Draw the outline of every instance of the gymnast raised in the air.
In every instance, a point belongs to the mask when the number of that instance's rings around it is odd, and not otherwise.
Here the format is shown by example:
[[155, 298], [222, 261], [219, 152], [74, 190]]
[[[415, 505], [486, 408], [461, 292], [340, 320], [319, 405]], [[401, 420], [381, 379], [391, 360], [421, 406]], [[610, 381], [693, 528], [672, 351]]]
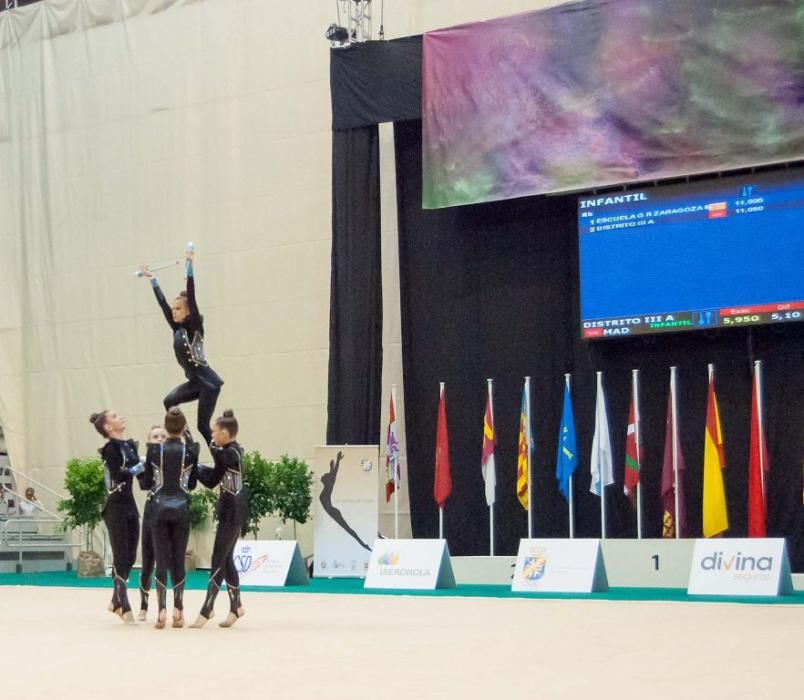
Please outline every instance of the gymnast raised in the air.
[[204, 331], [203, 318], [196, 303], [194, 270], [193, 265], [194, 250], [191, 242], [186, 248], [185, 258], [186, 290], [181, 292], [169, 305], [152, 271], [146, 266], [141, 268], [142, 275], [150, 279], [157, 301], [173, 333], [173, 348], [177, 361], [184, 371], [187, 381], [173, 389], [163, 400], [166, 412], [170, 407], [198, 400], [197, 425], [207, 444], [211, 444], [211, 431], [210, 424], [223, 381], [207, 362], [204, 349]]

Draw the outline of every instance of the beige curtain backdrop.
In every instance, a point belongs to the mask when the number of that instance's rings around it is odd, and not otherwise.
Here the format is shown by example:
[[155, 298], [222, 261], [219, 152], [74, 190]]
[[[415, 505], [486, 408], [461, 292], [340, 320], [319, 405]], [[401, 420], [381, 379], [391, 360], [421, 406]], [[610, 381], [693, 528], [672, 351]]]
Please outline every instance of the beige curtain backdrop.
[[[0, 415], [13, 467], [61, 492], [65, 462], [71, 456], [91, 455], [102, 442], [87, 421], [90, 412], [112, 406], [128, 418], [128, 436], [144, 441], [148, 427], [162, 418], [161, 398], [184, 378], [172, 355], [170, 333], [146, 281], [133, 277], [137, 265], [179, 258], [188, 240], [194, 241], [199, 305], [206, 318], [208, 360], [226, 381], [217, 406], [237, 410], [243, 445], [274, 458], [285, 452], [312, 461], [315, 445], [325, 442], [331, 216], [329, 46], [322, 33], [337, 18], [335, 2], [320, 0], [282, 3], [265, 0], [48, 0], [0, 14]], [[386, 318], [382, 446], [390, 385], [396, 382], [401, 415], [403, 406], [392, 142], [388, 129], [383, 138], [383, 239]], [[543, 6], [546, 2], [499, 2], [492, 8], [479, 0], [386, 2], [385, 27], [388, 38]], [[158, 274], [169, 298], [184, 285], [180, 267]], [[382, 501], [381, 530], [393, 533], [393, 503]], [[410, 533], [405, 482], [401, 500], [404, 536]], [[298, 532], [304, 553], [313, 551], [309, 525]], [[276, 523], [268, 522], [262, 535], [272, 537]], [[379, 13], [375, 7], [374, 36], [379, 28]], [[402, 423], [402, 463], [406, 464]]]
[[[283, 451], [309, 460], [324, 435], [326, 412], [330, 238], [330, 121], [327, 64], [329, 47], [321, 35], [299, 47], [306, 26], [325, 27], [330, 14], [318, 3], [299, 3], [278, 22], [277, 3], [233, 0], [177, 1], [73, 0], [43, 3], [0, 14], [0, 194], [3, 214], [0, 229], [0, 419], [5, 429], [12, 465], [60, 491], [67, 458], [91, 454], [102, 442], [87, 420], [92, 411], [112, 406], [128, 418], [128, 436], [144, 441], [148, 427], [162, 418], [162, 397], [184, 378], [173, 357], [171, 335], [146, 281], [133, 276], [137, 265], [180, 257], [189, 239], [195, 243], [199, 305], [205, 316], [208, 357], [225, 382], [217, 407], [237, 410], [244, 446], [277, 458]], [[180, 267], [158, 274], [170, 298], [184, 285]]]

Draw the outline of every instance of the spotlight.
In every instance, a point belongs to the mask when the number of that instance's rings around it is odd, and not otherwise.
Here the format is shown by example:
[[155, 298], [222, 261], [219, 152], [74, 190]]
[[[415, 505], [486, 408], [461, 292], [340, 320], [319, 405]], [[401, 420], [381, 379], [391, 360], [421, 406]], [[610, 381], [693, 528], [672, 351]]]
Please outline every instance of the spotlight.
[[326, 29], [325, 38], [334, 44], [336, 43], [343, 45], [349, 41], [349, 32], [347, 28], [333, 23]]

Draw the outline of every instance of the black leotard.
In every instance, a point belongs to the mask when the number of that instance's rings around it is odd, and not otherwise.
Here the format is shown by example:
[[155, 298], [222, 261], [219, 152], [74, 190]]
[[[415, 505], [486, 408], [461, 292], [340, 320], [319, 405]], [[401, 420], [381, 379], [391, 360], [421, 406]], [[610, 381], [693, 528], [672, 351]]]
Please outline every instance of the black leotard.
[[99, 450], [104, 466], [104, 478], [107, 491], [107, 497], [103, 510], [103, 518], [108, 530], [113, 556], [113, 567], [114, 587], [112, 603], [114, 609], [122, 608], [123, 614], [131, 610], [127, 592], [127, 580], [135, 560], [139, 533], [139, 516], [132, 492], [133, 469], [139, 464], [136, 441], [112, 438]]
[[200, 313], [196, 301], [192, 262], [187, 262], [187, 292], [188, 316], [180, 323], [174, 322], [171, 308], [154, 276], [151, 281], [157, 301], [165, 317], [173, 332], [173, 346], [176, 359], [183, 370], [188, 381], [172, 390], [164, 399], [164, 405], [166, 410], [173, 406], [198, 399], [198, 428], [208, 445], [211, 441], [210, 423], [220, 389], [224, 382], [220, 377], [207, 363], [204, 348], [204, 334], [203, 317]]
[[199, 445], [193, 442], [183, 443], [180, 438], [170, 438], [163, 444], [149, 444], [142, 486], [151, 490], [151, 527], [156, 558], [156, 585], [160, 612], [166, 608], [166, 593], [167, 573], [170, 572], [174, 595], [174, 607], [178, 610], [183, 610], [183, 593], [185, 582], [185, 557], [189, 534], [189, 492], [195, 488]]
[[198, 480], [208, 488], [220, 487], [217, 505], [217, 516], [218, 522], [212, 554], [210, 579], [206, 597], [201, 612], [203, 616], [209, 618], [213, 610], [214, 602], [223, 580], [225, 580], [230, 601], [230, 612], [236, 614], [240, 605], [239, 576], [233, 560], [233, 552], [244, 525], [248, 518], [248, 509], [242, 471], [242, 447], [235, 442], [231, 442], [221, 448], [212, 445], [211, 449], [214, 461], [214, 468], [199, 468]]

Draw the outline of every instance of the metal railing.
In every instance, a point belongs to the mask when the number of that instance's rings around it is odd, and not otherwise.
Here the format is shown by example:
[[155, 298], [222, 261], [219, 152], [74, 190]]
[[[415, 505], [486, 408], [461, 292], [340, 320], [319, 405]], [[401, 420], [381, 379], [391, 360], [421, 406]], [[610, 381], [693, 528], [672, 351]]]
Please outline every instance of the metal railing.
[[[2, 522], [0, 529], [0, 543], [10, 548], [17, 549], [17, 572], [22, 573], [24, 555], [25, 551], [40, 549], [57, 549], [82, 547], [81, 543], [67, 542], [63, 536], [45, 535], [30, 532], [24, 525], [45, 523], [50, 524], [57, 522], [50, 518], [39, 518], [21, 517], [19, 518], [10, 518]], [[10, 532], [9, 528], [14, 525], [18, 525], [15, 531]]]
[[[25, 502], [31, 504], [37, 509], [49, 515], [51, 519], [44, 519], [40, 521], [58, 525], [65, 533], [69, 533], [72, 540], [67, 546], [80, 548], [86, 546], [89, 550], [98, 547], [105, 565], [107, 563], [108, 553], [108, 539], [104, 528], [96, 528], [90, 541], [86, 526], [79, 532], [64, 529], [64, 518], [43, 506], [40, 502], [32, 502], [12, 489], [6, 488], [5, 491], [15, 496], [18, 502]], [[67, 496], [54, 490], [43, 483], [26, 474], [15, 469], [9, 465], [4, 466], [14, 475], [17, 480], [23, 479], [55, 498], [57, 503], [67, 498]], [[35, 522], [31, 517], [25, 517], [17, 518], [11, 517], [5, 522], [14, 521]], [[76, 542], [76, 537], [81, 538]]]

